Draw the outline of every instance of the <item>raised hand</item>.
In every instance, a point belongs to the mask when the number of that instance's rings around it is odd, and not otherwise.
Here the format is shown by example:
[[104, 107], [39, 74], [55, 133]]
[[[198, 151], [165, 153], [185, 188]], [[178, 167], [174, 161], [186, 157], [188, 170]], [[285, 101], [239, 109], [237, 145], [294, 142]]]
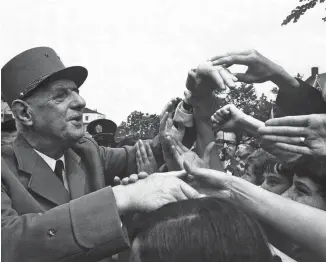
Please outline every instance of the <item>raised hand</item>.
[[137, 164], [138, 172], [144, 172], [148, 174], [149, 175], [154, 173], [157, 172], [158, 168], [156, 161], [150, 146], [149, 143], [138, 140], [136, 144], [137, 151], [136, 152], [136, 160]]
[[[169, 171], [178, 170], [180, 170], [174, 160], [170, 150], [169, 141], [167, 138], [172, 136], [175, 140], [180, 141], [182, 141], [185, 131], [185, 127], [181, 125], [178, 125], [178, 129], [177, 130], [174, 126], [173, 128], [173, 122], [172, 118], [171, 113], [165, 112], [160, 122], [159, 133], [159, 138], [162, 148], [163, 157], [166, 165], [167, 165]], [[172, 129], [174, 130], [172, 133]]]
[[177, 164], [179, 169], [182, 170], [183, 168], [184, 161], [188, 161], [189, 162], [193, 165], [197, 167], [205, 168], [209, 168], [210, 166], [211, 154], [213, 149], [214, 149], [215, 144], [216, 143], [212, 142], [206, 147], [203, 157], [201, 158], [194, 152], [190, 150], [186, 147], [179, 141], [175, 141], [173, 138], [169, 138], [169, 139], [171, 150], [173, 157]]
[[326, 156], [326, 114], [314, 114], [310, 115], [290, 116], [280, 118], [276, 118], [266, 121], [265, 126], [260, 127], [258, 130], [263, 139], [275, 142], [274, 147], [290, 152], [307, 155], [311, 155]]
[[265, 82], [270, 80], [277, 84], [283, 80], [291, 85], [294, 83], [294, 85], [298, 85], [298, 82], [286, 72], [283, 68], [262, 55], [258, 51], [254, 50], [248, 50], [244, 51], [236, 52], [231, 52], [216, 56], [210, 59], [213, 65], [222, 65], [227, 67], [235, 64], [248, 66], [247, 72], [243, 73], [237, 73], [233, 74], [238, 78], [239, 81], [247, 83], [260, 83]]
[[194, 166], [187, 161], [184, 161], [184, 168], [189, 175], [193, 179], [188, 183], [198, 190], [198, 192], [207, 195], [233, 199], [236, 195], [230, 190], [233, 180], [237, 178], [227, 174], [225, 172], [217, 171], [212, 169], [202, 168]]
[[247, 115], [233, 105], [229, 104], [216, 111], [212, 116], [211, 119], [213, 125], [213, 129], [216, 131], [220, 131], [220, 130], [228, 132], [233, 132], [241, 128], [241, 123], [242, 121], [246, 116]]
[[201, 64], [195, 69], [189, 71], [186, 85], [187, 89], [191, 91], [196, 96], [204, 97], [211, 94], [213, 90], [222, 91], [226, 89], [226, 86], [235, 87], [235, 83], [238, 79], [233, 75], [231, 74], [229, 70], [223, 67], [219, 66], [215, 66], [210, 62], [206, 62], [208, 63]]

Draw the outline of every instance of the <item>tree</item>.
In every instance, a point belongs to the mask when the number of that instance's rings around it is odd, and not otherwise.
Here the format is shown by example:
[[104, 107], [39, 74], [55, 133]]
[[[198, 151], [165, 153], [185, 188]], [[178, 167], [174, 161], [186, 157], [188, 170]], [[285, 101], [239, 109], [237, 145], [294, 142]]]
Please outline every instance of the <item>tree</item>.
[[253, 84], [240, 83], [242, 84], [239, 87], [231, 88], [229, 93], [227, 94], [225, 98], [220, 98], [220, 102], [221, 106], [228, 104], [233, 104], [240, 109], [245, 113], [254, 117], [264, 122], [269, 119], [272, 108], [275, 104], [275, 102], [267, 99], [266, 95], [263, 94], [258, 98]]
[[158, 115], [154, 114], [143, 113], [139, 111], [134, 111], [127, 117], [127, 121], [122, 122], [117, 129], [116, 136], [116, 141], [119, 142], [126, 138], [134, 138], [138, 139], [151, 138], [155, 137], [158, 133], [160, 120]]
[[[292, 23], [296, 23], [300, 18], [302, 16], [306, 13], [306, 11], [315, 7], [317, 5], [315, 4], [320, 4], [325, 2], [325, 0], [299, 0], [300, 3], [302, 3], [302, 4], [297, 6], [296, 8], [292, 10], [291, 14], [286, 17], [282, 23], [282, 27], [284, 25], [286, 25], [292, 21], [294, 22]], [[323, 18], [322, 19], [325, 23], [326, 21], [326, 16]], [[303, 3], [301, 2], [305, 2], [306, 3]]]

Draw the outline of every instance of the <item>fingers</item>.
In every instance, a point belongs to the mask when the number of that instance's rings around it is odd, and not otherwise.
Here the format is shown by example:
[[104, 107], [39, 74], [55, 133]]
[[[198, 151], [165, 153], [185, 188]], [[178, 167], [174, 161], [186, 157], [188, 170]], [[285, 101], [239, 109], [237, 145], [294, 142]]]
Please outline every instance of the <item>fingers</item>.
[[122, 185], [128, 185], [129, 183], [129, 177], [126, 177], [122, 179]]
[[202, 168], [198, 168], [192, 167], [190, 163], [188, 161], [184, 161], [184, 167], [188, 174], [190, 174], [194, 176], [195, 178], [204, 179], [208, 182], [214, 184], [212, 185], [220, 186], [220, 185], [224, 178], [226, 178], [226, 174], [222, 172], [210, 169]]
[[218, 58], [213, 60], [212, 63], [214, 65], [232, 65], [236, 64], [243, 65], [247, 65], [251, 62], [249, 56], [240, 54], [231, 54], [233, 55], [229, 55], [221, 57]]
[[130, 174], [129, 180], [129, 184], [137, 182], [139, 178], [137, 174], [132, 174], [131, 176]]
[[243, 50], [245, 51], [241, 51], [229, 52], [219, 55], [213, 57], [208, 60], [212, 62], [224, 57], [226, 57], [234, 55], [249, 55], [251, 52], [251, 50]]
[[121, 185], [121, 179], [119, 177], [115, 176], [113, 182], [113, 184], [114, 186]]
[[187, 172], [184, 170], [180, 170], [182, 171], [173, 171], [162, 173], [157, 173], [157, 175], [161, 176], [174, 177], [178, 178], [182, 178], [186, 176], [187, 176]]
[[252, 75], [245, 73], [234, 73], [234, 76], [237, 77], [238, 81], [250, 84], [255, 82], [255, 80]]
[[305, 127], [300, 127], [282, 126], [263, 126], [259, 128], [258, 131], [260, 135], [274, 135], [293, 136], [304, 136], [308, 135], [307, 130]]
[[274, 118], [266, 121], [265, 124], [267, 126], [298, 126], [296, 127], [303, 126], [307, 126], [309, 122], [309, 120], [311, 116], [307, 115], [301, 115], [299, 116], [289, 116], [278, 118]]
[[170, 150], [172, 155], [174, 159], [182, 170], [183, 167], [183, 160], [180, 154], [177, 150], [175, 146], [171, 146], [171, 150]]
[[229, 70], [224, 68], [220, 68], [222, 69], [218, 69], [220, 70], [218, 71], [225, 84], [229, 87], [236, 87], [236, 86], [235, 82], [239, 80], [232, 74], [231, 74]]
[[193, 91], [195, 88], [197, 83], [196, 82], [196, 72], [192, 70], [189, 70], [188, 72], [188, 76], [186, 82], [186, 88], [191, 91]]
[[269, 135], [265, 135], [261, 137], [262, 139], [271, 141], [275, 142], [279, 142], [288, 144], [299, 145], [301, 144], [301, 146], [303, 142], [302, 139], [301, 141], [302, 137], [297, 137], [283, 136]]
[[214, 141], [213, 141], [209, 143], [205, 149], [204, 154], [202, 160], [206, 163], [208, 164], [210, 161], [211, 156], [212, 152], [215, 147], [216, 143], [215, 145]]
[[[187, 184], [185, 182], [181, 181], [180, 188], [182, 192], [186, 199], [190, 199], [199, 198], [203, 196], [197, 191], [193, 188]], [[181, 198], [183, 198], [182, 195]]]
[[218, 71], [212, 70], [210, 76], [215, 83], [218, 86], [218, 90], [225, 90], [226, 88], [223, 80]]
[[291, 144], [281, 143], [275, 143], [274, 146], [276, 148], [278, 148], [288, 152], [300, 154], [305, 155], [312, 155], [313, 153], [314, 152], [307, 147], [305, 146], [289, 145]]
[[136, 154], [136, 158], [138, 169], [142, 167], [144, 164], [144, 160], [141, 154], [139, 144], [137, 141], [136, 146], [137, 149]]
[[159, 132], [161, 134], [163, 134], [165, 130], [167, 121], [169, 115], [168, 112], [165, 112], [163, 115], [163, 116], [160, 121]]
[[185, 101], [187, 104], [191, 104], [191, 98], [192, 94], [191, 91], [187, 90], [185, 91], [184, 92]]
[[165, 112], [169, 112], [173, 110], [174, 105], [176, 101], [176, 98], [172, 98], [164, 107], [160, 115], [160, 119], [162, 119], [162, 118], [165, 113]]
[[167, 131], [171, 130], [172, 126], [173, 126], [173, 122], [171, 113], [169, 113], [168, 116], [166, 123], [165, 131]]
[[184, 152], [177, 143], [175, 139], [172, 137], [168, 136], [168, 140], [170, 148], [174, 147], [174, 148], [180, 156], [181, 155], [184, 153]]
[[138, 175], [138, 179], [144, 179], [148, 177], [148, 174], [145, 172], [140, 172]]
[[151, 147], [149, 144], [150, 143], [145, 143], [145, 148], [147, 155], [147, 156], [149, 159], [153, 159], [154, 157]]
[[189, 149], [185, 146], [183, 145], [181, 141], [176, 141], [178, 146], [182, 149], [184, 153], [189, 151]]

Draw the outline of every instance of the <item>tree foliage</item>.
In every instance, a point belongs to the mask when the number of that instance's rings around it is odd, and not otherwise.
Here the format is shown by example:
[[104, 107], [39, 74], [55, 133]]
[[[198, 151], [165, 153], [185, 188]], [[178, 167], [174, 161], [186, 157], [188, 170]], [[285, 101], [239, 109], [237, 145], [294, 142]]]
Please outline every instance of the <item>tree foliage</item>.
[[[265, 121], [270, 118], [271, 111], [275, 104], [275, 102], [267, 98], [264, 94], [259, 97], [257, 97], [254, 86], [255, 85], [242, 83], [241, 85], [236, 88], [232, 88], [229, 93], [222, 98], [218, 98], [220, 106], [232, 103], [246, 113], [262, 121]], [[160, 120], [158, 115], [154, 114], [143, 113], [139, 111], [134, 111], [127, 117], [127, 121], [123, 121], [118, 128], [116, 134], [116, 141], [119, 142], [126, 138], [133, 138], [138, 139], [151, 138], [155, 137], [158, 133]], [[274, 90], [277, 92], [277, 89]]]
[[154, 114], [143, 113], [139, 111], [133, 111], [127, 118], [127, 122], [123, 121], [118, 128], [116, 134], [116, 141], [118, 142], [126, 138], [134, 138], [138, 139], [151, 138], [158, 134], [160, 120], [158, 115]]
[[[282, 23], [282, 27], [284, 25], [286, 25], [292, 21], [294, 22], [292, 23], [296, 23], [300, 18], [302, 16], [310, 9], [314, 8], [316, 5], [317, 4], [325, 3], [326, 0], [300, 0], [298, 1], [302, 4], [300, 5], [299, 5], [294, 9], [292, 10], [291, 14], [290, 14], [286, 17]], [[326, 21], [326, 16], [323, 18], [322, 19], [325, 23]]]
[[[253, 84], [248, 84], [242, 83], [239, 87], [230, 89], [230, 91], [224, 99], [221, 99], [221, 106], [228, 104], [233, 104], [240, 109], [245, 113], [254, 117], [264, 122], [270, 118], [271, 108], [275, 106], [275, 102], [267, 99], [267, 96], [263, 94], [258, 98]], [[274, 92], [278, 92], [275, 89]]]

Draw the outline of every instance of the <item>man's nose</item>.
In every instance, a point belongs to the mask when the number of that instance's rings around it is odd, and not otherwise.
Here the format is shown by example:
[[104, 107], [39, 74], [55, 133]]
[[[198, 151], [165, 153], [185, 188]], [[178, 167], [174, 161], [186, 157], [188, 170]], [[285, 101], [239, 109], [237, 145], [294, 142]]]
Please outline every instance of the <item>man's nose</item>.
[[86, 107], [86, 102], [77, 92], [73, 92], [73, 99], [71, 103], [70, 102], [70, 107], [74, 109], [81, 110]]

